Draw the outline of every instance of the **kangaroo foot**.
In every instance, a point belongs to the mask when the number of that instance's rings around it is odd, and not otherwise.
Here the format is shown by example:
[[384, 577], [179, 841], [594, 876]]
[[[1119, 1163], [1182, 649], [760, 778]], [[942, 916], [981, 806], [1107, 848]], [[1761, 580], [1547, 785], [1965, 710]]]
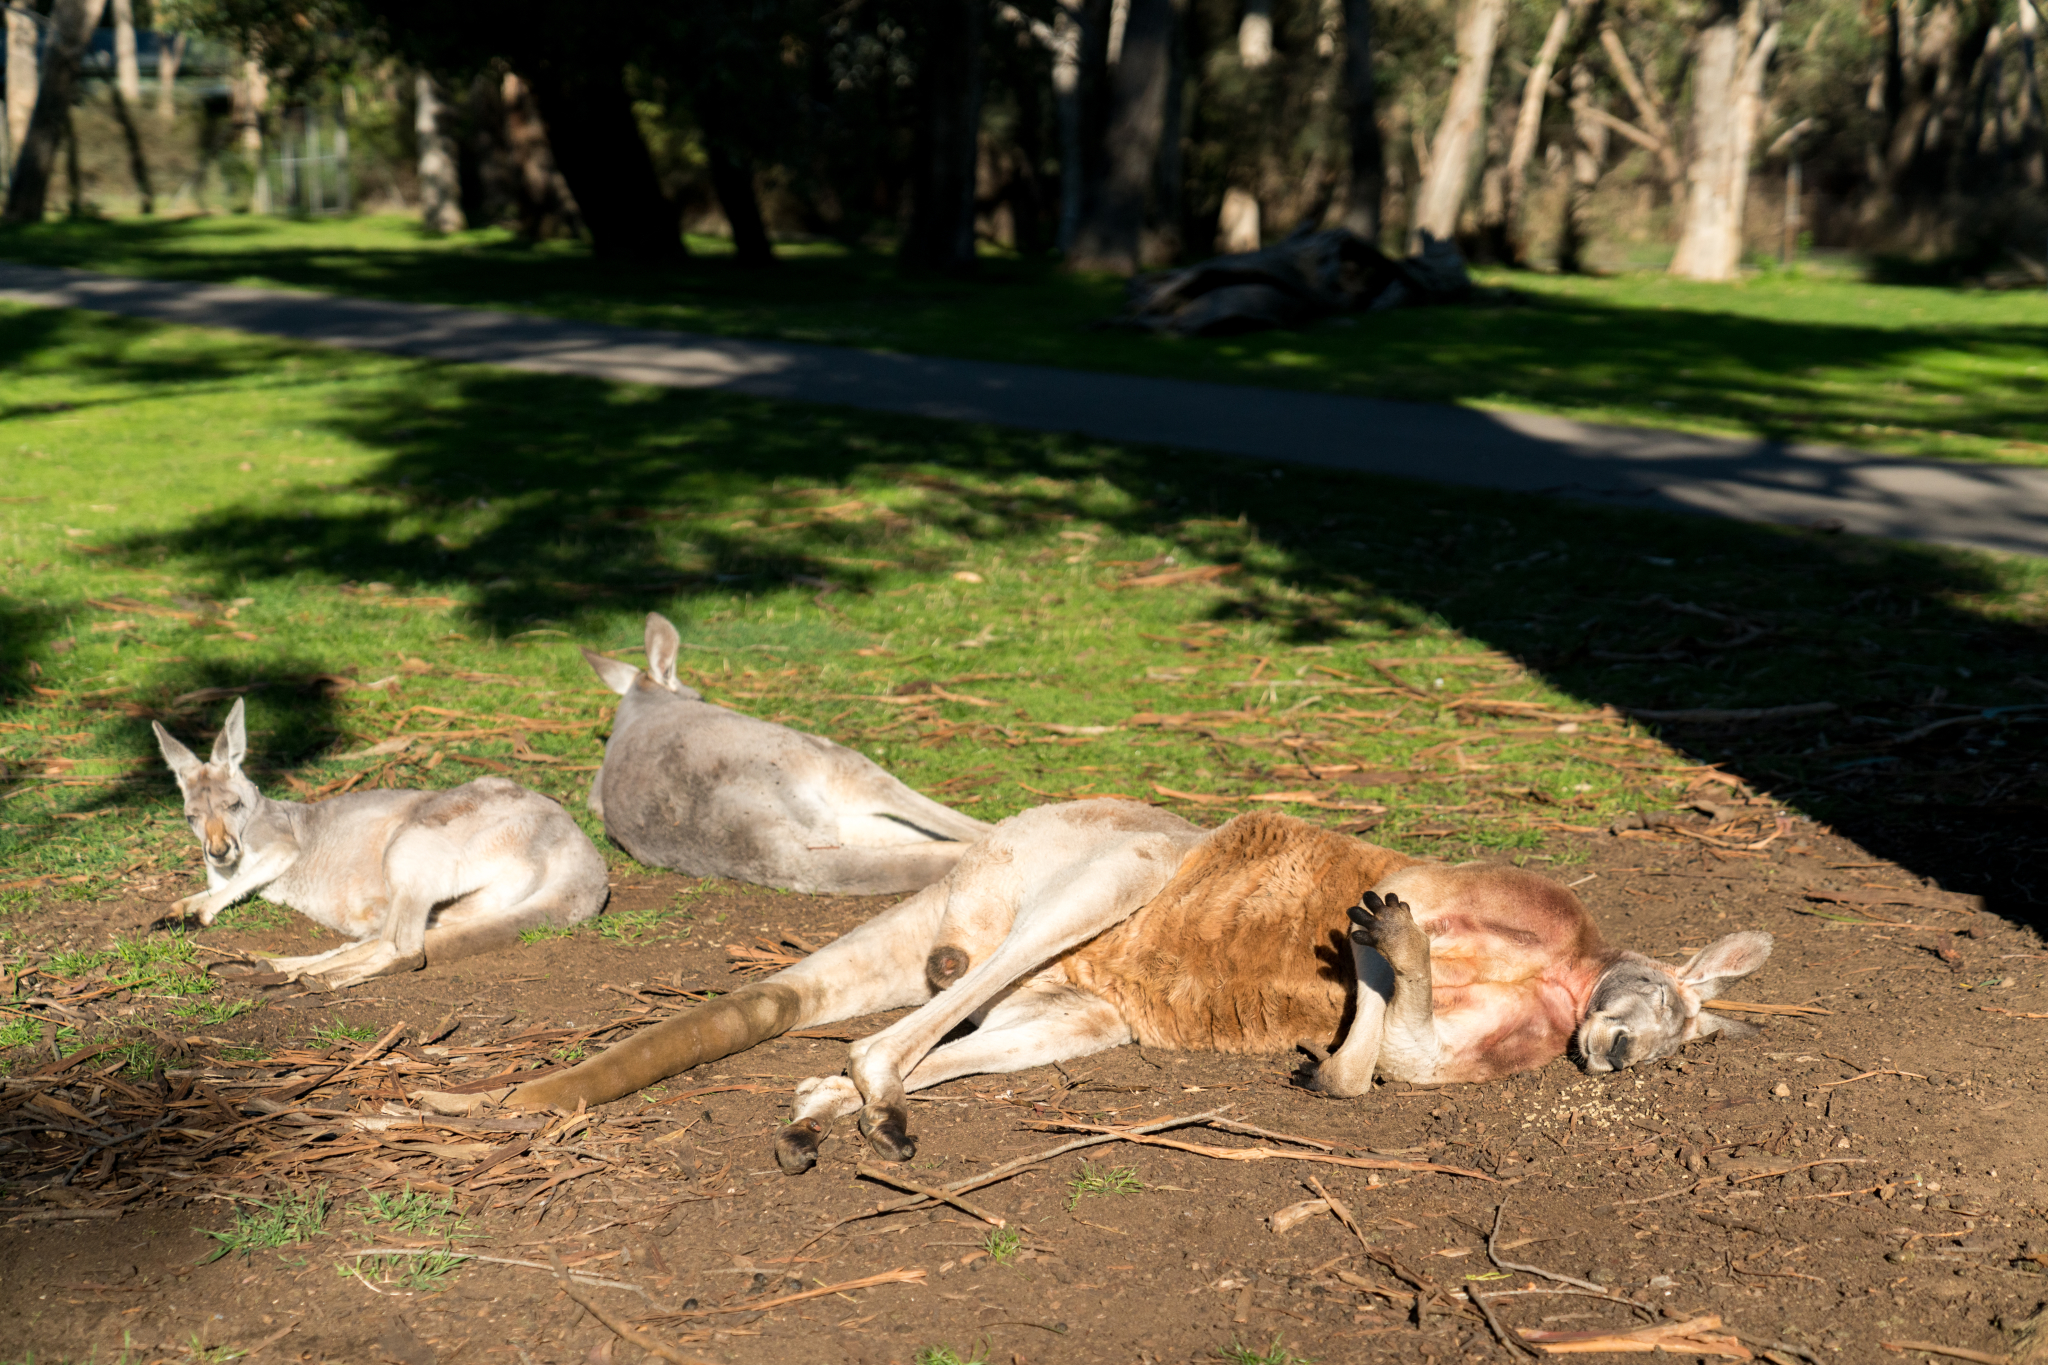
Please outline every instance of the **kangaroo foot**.
[[859, 1120], [859, 1130], [882, 1159], [897, 1162], [909, 1161], [915, 1156], [916, 1142], [907, 1132], [907, 1111], [900, 1105], [878, 1105], [863, 1110]]
[[1361, 905], [1352, 908], [1348, 913], [1355, 926], [1351, 933], [1354, 942], [1378, 950], [1399, 975], [1410, 976], [1426, 971], [1429, 960], [1429, 942], [1415, 922], [1410, 907], [1393, 894], [1382, 897], [1376, 893], [1367, 892]]
[[926, 970], [927, 980], [934, 992], [943, 991], [965, 975], [970, 965], [969, 954], [957, 946], [945, 945], [933, 950], [927, 959]]
[[779, 1166], [786, 1175], [800, 1175], [817, 1165], [819, 1148], [825, 1135], [825, 1127], [813, 1119], [798, 1119], [787, 1125], [778, 1133], [775, 1144], [775, 1154]]

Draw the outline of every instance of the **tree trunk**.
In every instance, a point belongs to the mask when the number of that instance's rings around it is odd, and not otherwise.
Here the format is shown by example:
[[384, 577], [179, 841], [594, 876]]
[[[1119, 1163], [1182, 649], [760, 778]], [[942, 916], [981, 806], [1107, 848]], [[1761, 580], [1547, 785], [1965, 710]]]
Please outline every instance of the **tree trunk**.
[[[41, 68], [38, 93], [15, 164], [3, 220], [15, 224], [40, 222], [59, 149], [67, 130], [80, 63], [99, 19], [106, 0], [56, 0], [50, 19], [50, 33]], [[81, 192], [73, 185], [74, 198]]]
[[154, 215], [154, 195], [149, 171], [141, 139], [132, 114], [132, 106], [117, 82], [112, 91], [112, 102], [117, 121], [122, 131], [129, 159], [131, 173], [138, 195], [140, 212], [145, 215]]
[[187, 33], [180, 32], [169, 36], [169, 42], [164, 41], [165, 35], [159, 33], [159, 57], [157, 115], [160, 122], [167, 125], [173, 122], [175, 115], [175, 83], [186, 52], [188, 37]]
[[263, 118], [268, 100], [268, 79], [260, 64], [253, 57], [243, 61], [242, 75], [231, 84], [232, 117], [241, 153], [250, 166], [253, 177], [250, 211], [261, 214], [271, 210], [271, 188], [264, 153]]
[[1683, 178], [1683, 171], [1670, 127], [1656, 99], [1641, 80], [1617, 33], [1610, 27], [1603, 27], [1601, 34], [1602, 45], [1629, 95], [1644, 129], [1654, 141], [1649, 147], [1656, 155], [1668, 192], [1675, 196]]
[[136, 35], [133, 14], [133, 0], [111, 0], [116, 70], [115, 87], [121, 97], [131, 108], [140, 103], [141, 94]]
[[749, 162], [728, 152], [718, 138], [706, 137], [706, 148], [714, 191], [731, 229], [737, 263], [742, 266], [756, 267], [774, 264], [775, 258], [758, 200], [752, 167]]
[[1456, 45], [1458, 65], [1446, 111], [1430, 146], [1431, 158], [1419, 191], [1408, 243], [1409, 252], [1420, 251], [1428, 238], [1447, 240], [1454, 236], [1471, 175], [1472, 153], [1481, 129], [1498, 28], [1505, 9], [1505, 0], [1465, 0], [1457, 25]]
[[971, 270], [975, 260], [975, 195], [981, 109], [985, 85], [982, 48], [986, 21], [986, 0], [928, 0], [926, 48], [918, 83], [919, 104], [913, 153], [910, 215], [899, 254], [904, 264], [916, 269]]
[[1273, 55], [1273, 26], [1270, 0], [1245, 0], [1244, 11], [1238, 28], [1237, 45], [1241, 64], [1246, 70], [1257, 71], [1270, 63]]
[[1744, 0], [1740, 16], [1723, 10], [1699, 37], [1693, 81], [1692, 157], [1687, 170], [1689, 190], [1679, 244], [1669, 270], [1674, 274], [1701, 280], [1728, 280], [1738, 277], [1743, 243], [1743, 218], [1755, 132], [1761, 114], [1763, 76], [1780, 31], [1778, 23], [1763, 24], [1760, 0]]
[[1349, 149], [1349, 177], [1340, 225], [1377, 246], [1383, 229], [1383, 202], [1386, 186], [1385, 154], [1377, 119], [1377, 92], [1373, 64], [1375, 39], [1372, 0], [1344, 0], [1343, 18], [1345, 35], [1344, 88]]
[[1505, 169], [1506, 226], [1517, 260], [1520, 256], [1519, 214], [1526, 188], [1527, 167], [1534, 154], [1540, 132], [1543, 109], [1555, 64], [1570, 30], [1576, 4], [1569, 0], [1554, 13], [1525, 83]]
[[36, 19], [24, 10], [8, 8], [6, 14], [8, 57], [6, 72], [6, 106], [8, 145], [0, 147], [0, 156], [11, 168], [20, 149], [25, 143], [39, 88], [38, 27]]
[[680, 232], [680, 211], [662, 192], [624, 80], [624, 60], [580, 62], [539, 62], [523, 73], [546, 124], [553, 156], [574, 198], [598, 258], [652, 264], [671, 263], [688, 257]]
[[466, 224], [461, 204], [461, 186], [454, 142], [442, 126], [444, 101], [431, 75], [421, 71], [415, 78], [415, 128], [422, 225], [435, 234], [462, 231]]
[[506, 72], [501, 82], [500, 96], [504, 109], [506, 150], [513, 164], [512, 193], [520, 225], [520, 234], [526, 241], [539, 241], [560, 233], [577, 234], [581, 223], [572, 195], [556, 167], [547, 133], [529, 87], [516, 73]]
[[1083, 6], [1080, 0], [1061, 0], [1052, 25], [1052, 63], [1051, 78], [1060, 150], [1060, 205], [1054, 245], [1064, 254], [1070, 249], [1080, 220], [1085, 178], [1084, 165], [1082, 75], [1084, 33]]
[[1139, 267], [1145, 212], [1165, 125], [1175, 11], [1172, 0], [1131, 0], [1112, 81], [1111, 105], [1105, 139], [1107, 164], [1100, 195], [1083, 219], [1069, 263], [1076, 268], [1132, 275]]

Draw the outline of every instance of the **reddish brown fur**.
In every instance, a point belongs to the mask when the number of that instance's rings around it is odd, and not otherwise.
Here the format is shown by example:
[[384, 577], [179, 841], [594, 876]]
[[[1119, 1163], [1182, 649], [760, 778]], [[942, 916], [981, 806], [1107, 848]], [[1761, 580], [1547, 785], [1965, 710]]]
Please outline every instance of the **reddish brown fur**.
[[1411, 904], [1417, 925], [1430, 941], [1433, 1016], [1445, 1051], [1441, 1080], [1477, 1082], [1541, 1065], [1565, 1051], [1600, 974], [1620, 955], [1607, 946], [1577, 898], [1567, 889], [1537, 874], [1498, 865], [1449, 866], [1421, 865], [1396, 873], [1382, 889]]
[[1357, 987], [1346, 912], [1375, 887], [1398, 890], [1430, 941], [1433, 1009], [1451, 1080], [1478, 1081], [1540, 1065], [1565, 1051], [1594, 982], [1615, 957], [1571, 892], [1537, 875], [1500, 867], [1445, 867], [1345, 837], [1282, 814], [1258, 813], [1231, 820], [1190, 853], [1171, 882], [1138, 913], [1061, 959], [1070, 980], [1116, 1004], [1140, 1043], [1168, 1049], [1274, 1053], [1306, 1041], [1334, 1047], [1347, 1027]]
[[1142, 1044], [1177, 1050], [1273, 1053], [1305, 1040], [1328, 1046], [1336, 1042], [1356, 988], [1346, 912], [1378, 881], [1417, 860], [1277, 813], [1258, 813], [1233, 819], [1190, 852], [1166, 887], [1130, 918], [1068, 954], [1062, 963], [1072, 981], [1116, 1004]]

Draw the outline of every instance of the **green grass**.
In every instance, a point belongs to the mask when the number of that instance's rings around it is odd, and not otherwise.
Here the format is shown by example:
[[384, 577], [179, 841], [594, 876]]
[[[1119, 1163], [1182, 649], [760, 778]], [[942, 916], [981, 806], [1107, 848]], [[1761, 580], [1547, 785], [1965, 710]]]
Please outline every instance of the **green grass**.
[[408, 1185], [396, 1192], [369, 1192], [364, 1203], [353, 1210], [363, 1222], [383, 1225], [393, 1232], [409, 1236], [456, 1236], [466, 1229], [465, 1219], [452, 1196], [435, 1196], [422, 1191], [415, 1191]]
[[1079, 1173], [1068, 1181], [1069, 1199], [1069, 1210], [1073, 1211], [1084, 1198], [1116, 1196], [1140, 1193], [1144, 1188], [1134, 1167], [1097, 1167], [1093, 1162], [1084, 1162]]
[[1237, 1341], [1217, 1351], [1218, 1356], [1232, 1365], [1314, 1365], [1314, 1358], [1300, 1356], [1283, 1346], [1281, 1336], [1277, 1334], [1264, 1351]]
[[978, 1343], [968, 1354], [963, 1354], [950, 1345], [934, 1345], [918, 1348], [912, 1355], [913, 1365], [985, 1365], [989, 1358], [987, 1345]]
[[975, 280], [905, 278], [887, 256], [824, 245], [786, 246], [774, 272], [735, 269], [721, 241], [692, 239], [701, 259], [671, 271], [603, 264], [572, 242], [528, 248], [497, 228], [434, 239], [403, 218], [304, 221], [226, 217], [57, 223], [0, 231], [0, 257], [151, 276], [247, 283], [503, 308], [637, 325], [1565, 414], [1586, 419], [1848, 445], [1918, 455], [2044, 463], [2048, 454], [2048, 296], [2039, 291], [1992, 294], [1772, 270], [1736, 286], [1699, 284], [1648, 272], [1605, 279], [1481, 271], [1482, 282], [1514, 291], [1518, 303], [1367, 315], [1301, 331], [1192, 342], [1088, 328], [1120, 307], [1123, 283], [1014, 259], [986, 258]]
[[245, 997], [241, 999], [213, 1001], [192, 1001], [173, 1006], [169, 1012], [175, 1017], [192, 1021], [205, 1026], [218, 1026], [261, 1009], [265, 1002], [261, 999]]
[[544, 943], [568, 937], [575, 932], [574, 926], [540, 925], [519, 932], [518, 938], [521, 943], [531, 945]]
[[[255, 780], [274, 797], [378, 786], [450, 787], [494, 766], [558, 799], [595, 835], [584, 801], [615, 699], [588, 672], [577, 645], [634, 657], [646, 611], [667, 612], [684, 632], [683, 678], [717, 702], [850, 744], [936, 798], [991, 820], [1055, 798], [1124, 793], [1213, 824], [1240, 810], [1280, 809], [1419, 854], [1528, 857], [1555, 834], [1722, 791], [1707, 764], [1928, 874], [2001, 896], [1999, 877], [2039, 861], [2046, 733], [2029, 706], [2048, 702], [2048, 568], [2039, 561], [1196, 457], [1168, 450], [344, 353], [86, 315], [0, 308], [0, 861], [11, 887], [7, 949], [73, 978], [104, 969], [198, 978], [169, 957], [140, 965], [66, 938], [75, 907], [144, 884], [160, 904], [202, 886], [194, 848], [149, 723], [204, 746], [235, 695], [248, 701]], [[1819, 701], [1838, 710], [1774, 725], [1650, 727], [1609, 708], [1760, 707]], [[1125, 580], [1179, 569], [1236, 565], [1213, 580], [1124, 588]], [[311, 942], [321, 933], [296, 915], [266, 925]], [[629, 916], [615, 933], [655, 932], [655, 921]]]
[[333, 1024], [316, 1028], [311, 1035], [315, 1044], [331, 1047], [373, 1041], [378, 1035], [379, 1029], [373, 1025], [351, 1025], [337, 1018]]
[[330, 1208], [325, 1186], [314, 1190], [287, 1192], [272, 1203], [256, 1203], [235, 1206], [234, 1225], [226, 1231], [201, 1230], [223, 1244], [210, 1261], [238, 1252], [246, 1257], [257, 1251], [298, 1245], [311, 1240], [323, 1231]]
[[992, 1263], [999, 1265], [1012, 1264], [1023, 1249], [1022, 1235], [1013, 1228], [998, 1228], [990, 1231], [984, 1239], [983, 1246]]

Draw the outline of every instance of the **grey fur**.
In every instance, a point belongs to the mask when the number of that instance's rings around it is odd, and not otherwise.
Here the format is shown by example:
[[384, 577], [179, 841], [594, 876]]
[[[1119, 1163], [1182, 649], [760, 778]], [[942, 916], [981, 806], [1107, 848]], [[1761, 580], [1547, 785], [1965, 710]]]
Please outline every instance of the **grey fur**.
[[591, 667], [622, 699], [588, 803], [620, 846], [642, 863], [809, 893], [881, 894], [914, 891], [940, 879], [988, 826], [915, 792], [864, 756], [827, 740], [716, 706], [676, 680], [677, 633], [670, 621], [652, 613], [646, 620], [646, 670], [586, 651]]
[[608, 898], [608, 872], [602, 855], [558, 803], [508, 780], [491, 776], [445, 791], [381, 790], [350, 792], [312, 805], [264, 798], [242, 769], [247, 747], [243, 702], [237, 699], [206, 764], [157, 724], [158, 745], [179, 783], [189, 824], [201, 840], [209, 890], [173, 904], [172, 914], [195, 915], [206, 925], [237, 900], [257, 892], [355, 940], [345, 947], [313, 956], [274, 959], [272, 968], [329, 989], [509, 945], [526, 928], [570, 925], [597, 914]]

